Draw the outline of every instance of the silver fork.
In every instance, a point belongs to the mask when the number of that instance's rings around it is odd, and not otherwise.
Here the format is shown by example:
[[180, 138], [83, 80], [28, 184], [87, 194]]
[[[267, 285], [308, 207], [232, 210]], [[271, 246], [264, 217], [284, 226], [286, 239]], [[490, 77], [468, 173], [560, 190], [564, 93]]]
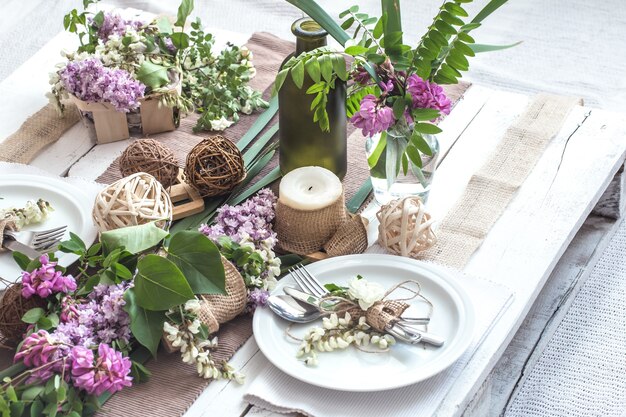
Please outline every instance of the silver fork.
[[[414, 344], [422, 342], [441, 347], [444, 343], [444, 339], [440, 337], [412, 327], [409, 323], [423, 325], [428, 324], [431, 318], [420, 318], [402, 317], [398, 322], [386, 328], [386, 331], [395, 337], [407, 343]], [[302, 290], [318, 297], [323, 297], [329, 293], [325, 287], [302, 265], [298, 265], [289, 269], [289, 271]]]
[[5, 230], [4, 234], [17, 241], [33, 248], [38, 251], [48, 250], [58, 244], [62, 239], [68, 226], [62, 226], [57, 228], [41, 231], [30, 231], [14, 232]]

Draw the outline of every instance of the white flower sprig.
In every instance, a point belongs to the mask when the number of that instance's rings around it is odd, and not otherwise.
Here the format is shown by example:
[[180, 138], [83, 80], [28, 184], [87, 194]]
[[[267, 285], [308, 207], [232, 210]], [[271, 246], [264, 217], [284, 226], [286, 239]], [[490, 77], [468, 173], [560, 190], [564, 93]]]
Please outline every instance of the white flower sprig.
[[208, 330], [198, 317], [201, 307], [200, 300], [194, 299], [187, 302], [177, 310], [170, 310], [168, 317], [172, 322], [164, 321], [164, 331], [169, 342], [181, 352], [182, 361], [189, 364], [196, 365], [198, 375], [206, 379], [226, 379], [233, 380], [242, 385], [246, 377], [237, 371], [226, 361], [217, 364], [210, 353], [218, 347], [218, 337], [208, 338]]
[[[323, 318], [322, 323], [322, 327], [314, 327], [307, 332], [303, 339], [296, 356], [304, 361], [307, 366], [316, 366], [318, 363], [318, 352], [331, 352], [335, 350], [341, 350], [345, 349], [351, 345], [355, 346], [359, 349], [369, 352], [383, 352], [388, 351], [390, 346], [394, 345], [396, 341], [393, 336], [375, 331], [367, 324], [364, 316], [360, 317], [356, 324], [350, 315], [347, 311], [343, 318], [339, 318], [337, 314], [333, 313], [327, 318]], [[373, 346], [376, 350], [365, 350], [364, 348]]]
[[54, 211], [54, 210], [50, 203], [40, 198], [36, 202], [32, 200], [27, 201], [23, 208], [19, 208], [13, 207], [5, 209], [0, 209], [0, 219], [12, 218], [14, 221], [17, 229], [19, 230], [24, 226], [41, 222], [47, 218], [50, 212]]

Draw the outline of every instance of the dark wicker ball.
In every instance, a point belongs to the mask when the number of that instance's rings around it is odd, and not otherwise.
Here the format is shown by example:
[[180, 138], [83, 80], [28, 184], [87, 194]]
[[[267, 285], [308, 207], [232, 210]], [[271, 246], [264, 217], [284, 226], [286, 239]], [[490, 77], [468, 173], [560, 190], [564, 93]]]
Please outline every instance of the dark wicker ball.
[[156, 140], [150, 139], [139, 139], [128, 146], [121, 156], [119, 161], [119, 165], [121, 173], [124, 177], [140, 172], [145, 172], [154, 176], [166, 189], [175, 183], [179, 170], [178, 164], [174, 153], [169, 149]]
[[185, 169], [185, 175], [187, 182], [197, 190], [204, 198], [228, 193], [245, 178], [246, 173], [242, 156], [238, 148], [230, 140], [218, 135], [206, 139], [196, 145], [188, 154]]
[[27, 330], [28, 324], [23, 322], [21, 319], [26, 312], [33, 308], [46, 306], [46, 302], [37, 295], [27, 299], [23, 297], [21, 293], [22, 287], [21, 283], [15, 283], [6, 288], [0, 300], [0, 333], [2, 337], [2, 342], [6, 345], [17, 345], [22, 339], [22, 337]]

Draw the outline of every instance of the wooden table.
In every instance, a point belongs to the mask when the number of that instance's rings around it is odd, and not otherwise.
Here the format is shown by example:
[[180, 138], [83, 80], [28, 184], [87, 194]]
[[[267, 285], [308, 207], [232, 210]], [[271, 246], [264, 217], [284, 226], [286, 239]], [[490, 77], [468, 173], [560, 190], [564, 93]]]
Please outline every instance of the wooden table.
[[[504, 284], [515, 292], [514, 301], [469, 362], [438, 410], [437, 416], [480, 415], [497, 414], [502, 410], [528, 359], [541, 343], [540, 336], [554, 312], [581, 282], [579, 278], [610, 233], [614, 221], [589, 215], [624, 162], [626, 154], [626, 128], [623, 115], [579, 106], [572, 111], [559, 134], [551, 142], [534, 169], [465, 269], [467, 273]], [[473, 85], [449, 117], [441, 125], [444, 133], [439, 136], [443, 158], [434, 182], [429, 204], [430, 210], [435, 217], [441, 219], [462, 193], [470, 177], [484, 161], [508, 127], [529, 103], [530, 96], [495, 90]], [[47, 73], [59, 59], [58, 50], [72, 46], [73, 40], [69, 34], [60, 34], [0, 85], [0, 115], [0, 138], [4, 138], [17, 129], [24, 120], [46, 103]], [[95, 179], [127, 145], [129, 140], [95, 147], [79, 123], [71, 129], [57, 142], [41, 153], [31, 164], [57, 174]], [[187, 416], [269, 416], [273, 414], [249, 406], [241, 399], [247, 387], [215, 380], [188, 411]], [[251, 381], [267, 361], [252, 338], [234, 356], [232, 364], [246, 373]], [[617, 202], [612, 204], [615, 210], [623, 208], [624, 178], [617, 176], [613, 185]], [[242, 43], [248, 38], [247, 34], [218, 33], [218, 37]], [[532, 317], [524, 324], [526, 316]]]

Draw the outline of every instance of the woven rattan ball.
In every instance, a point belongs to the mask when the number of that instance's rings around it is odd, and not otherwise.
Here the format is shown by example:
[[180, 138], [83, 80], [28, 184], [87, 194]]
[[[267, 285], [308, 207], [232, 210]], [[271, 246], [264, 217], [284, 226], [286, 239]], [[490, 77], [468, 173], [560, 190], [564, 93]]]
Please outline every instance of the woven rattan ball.
[[101, 232], [131, 226], [143, 224], [156, 221], [157, 226], [164, 228], [172, 221], [172, 204], [169, 196], [159, 181], [151, 175], [146, 173], [136, 173], [119, 180], [105, 188], [96, 196], [92, 216], [95, 223]]
[[424, 204], [419, 197], [407, 197], [402, 199], [394, 200], [386, 205], [382, 206], [377, 215], [379, 222], [379, 244], [394, 253], [404, 256], [415, 257], [418, 253], [431, 247], [436, 243], [436, 237], [432, 229], [433, 221], [430, 214], [426, 213]]
[[204, 140], [195, 146], [187, 156], [185, 171], [187, 182], [195, 188], [204, 197], [214, 196], [227, 193], [244, 179], [246, 174], [242, 157], [240, 151], [230, 140], [218, 135]]
[[128, 146], [121, 156], [119, 161], [119, 165], [122, 176], [126, 176], [140, 172], [145, 172], [150, 174], [156, 178], [165, 188], [169, 188], [176, 180], [179, 170], [176, 158], [173, 152], [156, 140], [150, 139], [142, 139], [134, 142]]
[[22, 287], [21, 283], [15, 283], [6, 288], [0, 300], [0, 336], [4, 345], [15, 345], [21, 341], [22, 335], [26, 332], [28, 325], [21, 320], [24, 314], [29, 310], [36, 307], [45, 307], [46, 302], [37, 295], [27, 299], [21, 296], [21, 291]]

